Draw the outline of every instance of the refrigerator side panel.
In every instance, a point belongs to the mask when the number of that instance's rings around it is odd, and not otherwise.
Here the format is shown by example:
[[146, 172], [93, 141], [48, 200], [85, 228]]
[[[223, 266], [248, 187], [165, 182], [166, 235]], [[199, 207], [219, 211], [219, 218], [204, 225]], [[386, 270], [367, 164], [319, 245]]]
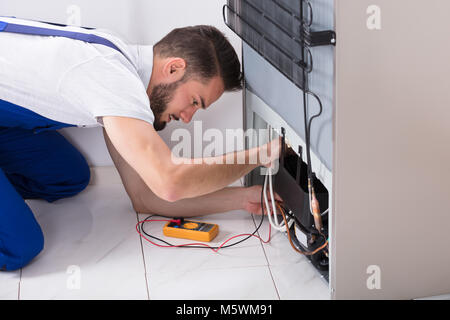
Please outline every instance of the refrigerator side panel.
[[406, 299], [450, 293], [450, 169], [450, 61], [450, 24], [448, 17], [450, 2], [443, 0], [420, 1], [416, 0], [338, 0], [336, 4], [336, 75], [335, 146], [333, 169], [334, 191], [333, 247], [334, 265], [334, 299]]

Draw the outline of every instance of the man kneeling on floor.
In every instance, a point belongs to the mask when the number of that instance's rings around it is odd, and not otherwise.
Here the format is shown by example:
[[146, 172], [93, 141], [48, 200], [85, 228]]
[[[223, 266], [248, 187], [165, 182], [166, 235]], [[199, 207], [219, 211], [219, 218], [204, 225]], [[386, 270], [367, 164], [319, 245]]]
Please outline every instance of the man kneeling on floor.
[[[90, 178], [89, 168], [83, 156], [56, 130], [71, 126], [84, 127], [103, 126], [107, 146], [135, 210], [141, 213], [154, 213], [166, 216], [196, 216], [241, 209], [260, 214], [260, 187], [226, 187], [258, 166], [268, 166], [278, 158], [279, 141], [275, 140], [258, 148], [236, 152], [231, 157], [246, 159], [245, 164], [220, 164], [226, 155], [204, 161], [186, 161], [182, 164], [174, 160], [171, 151], [158, 134], [171, 120], [181, 120], [188, 124], [199, 109], [207, 110], [226, 91], [240, 90], [242, 77], [239, 60], [233, 48], [221, 32], [210, 26], [198, 26], [175, 29], [153, 46], [127, 45], [119, 38], [104, 31], [56, 25], [12, 18], [0, 18], [0, 203], [0, 270], [15, 270], [27, 265], [44, 247], [44, 237], [40, 227], [24, 199], [44, 199], [50, 202], [78, 194], [88, 185]], [[262, 148], [269, 157], [264, 159], [257, 157], [255, 164], [247, 160], [259, 154]]]

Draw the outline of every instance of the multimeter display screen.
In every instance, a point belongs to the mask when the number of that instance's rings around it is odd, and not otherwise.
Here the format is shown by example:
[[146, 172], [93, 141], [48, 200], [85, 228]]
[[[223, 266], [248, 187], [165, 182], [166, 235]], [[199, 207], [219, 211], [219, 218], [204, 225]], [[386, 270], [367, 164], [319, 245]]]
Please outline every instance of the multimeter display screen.
[[168, 224], [168, 227], [186, 229], [195, 231], [208, 232], [212, 229], [214, 225], [205, 223], [195, 222], [191, 222], [187, 221], [179, 225], [178, 223], [172, 222]]

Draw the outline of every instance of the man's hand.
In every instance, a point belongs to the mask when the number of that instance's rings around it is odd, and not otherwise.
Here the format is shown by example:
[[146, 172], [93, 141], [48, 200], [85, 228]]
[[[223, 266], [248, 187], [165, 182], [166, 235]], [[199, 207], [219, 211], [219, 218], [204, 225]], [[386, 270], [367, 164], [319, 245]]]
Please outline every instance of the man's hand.
[[[254, 214], [261, 215], [262, 213], [261, 200], [262, 186], [254, 186], [243, 189], [245, 190], [244, 202], [243, 205], [243, 209], [249, 212]], [[281, 203], [283, 201], [279, 195], [274, 192], [275, 200]], [[270, 196], [268, 192], [269, 206], [272, 205], [270, 200]], [[264, 207], [264, 213], [267, 214], [267, 209], [268, 208]]]
[[282, 138], [280, 137], [279, 137], [260, 147], [260, 164], [265, 167], [269, 168], [270, 167], [274, 167], [274, 162], [279, 160], [281, 153]]

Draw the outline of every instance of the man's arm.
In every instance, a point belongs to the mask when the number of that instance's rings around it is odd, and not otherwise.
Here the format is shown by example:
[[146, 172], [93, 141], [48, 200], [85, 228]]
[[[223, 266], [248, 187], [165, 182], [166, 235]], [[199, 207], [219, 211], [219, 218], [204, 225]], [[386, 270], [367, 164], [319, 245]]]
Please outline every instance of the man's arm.
[[[197, 164], [193, 161], [187, 164], [178, 164], [186, 161], [173, 161], [172, 154], [170, 150], [151, 125], [141, 120], [123, 117], [109, 117], [103, 117], [105, 129], [110, 140], [120, 156], [133, 168], [149, 189], [161, 199], [169, 202], [206, 195], [224, 188], [257, 167], [263, 165], [258, 157], [260, 149], [256, 148], [233, 153], [235, 158], [245, 157], [245, 164], [217, 164], [226, 162], [226, 155], [214, 158], [209, 158], [207, 163]], [[249, 164], [250, 159], [258, 159], [257, 164]], [[270, 148], [271, 144], [267, 144], [263, 147]], [[270, 158], [267, 164], [275, 159]]]
[[112, 144], [105, 130], [103, 130], [105, 140], [108, 150], [119, 173], [127, 193], [132, 201], [133, 207], [138, 213], [156, 214], [171, 217], [184, 217], [199, 216], [216, 213], [220, 213], [240, 209], [252, 210], [255, 214], [259, 212], [257, 203], [253, 204], [251, 195], [255, 194], [254, 198], [260, 193], [259, 189], [255, 188], [227, 187], [218, 191], [191, 199], [183, 199], [176, 202], [169, 202], [162, 199], [155, 195], [136, 172], [120, 155]]

